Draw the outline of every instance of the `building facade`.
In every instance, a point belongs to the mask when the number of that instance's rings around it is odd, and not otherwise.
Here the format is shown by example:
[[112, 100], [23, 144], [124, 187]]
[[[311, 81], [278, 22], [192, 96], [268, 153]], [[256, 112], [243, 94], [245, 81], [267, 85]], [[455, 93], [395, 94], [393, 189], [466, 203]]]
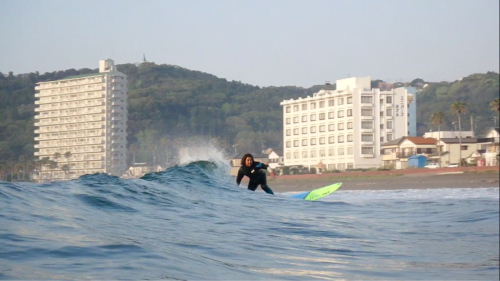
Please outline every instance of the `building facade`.
[[327, 170], [338, 170], [379, 167], [381, 163], [380, 144], [409, 134], [411, 116], [416, 114], [416, 107], [412, 108], [414, 112], [408, 112], [409, 106], [415, 99], [406, 88], [398, 88], [385, 91], [375, 88], [371, 89], [371, 77], [354, 77], [336, 81], [336, 90], [330, 89], [329, 85], [312, 96], [282, 101], [283, 113], [284, 166], [301, 165], [315, 169], [324, 165]]
[[99, 61], [99, 73], [74, 76], [55, 81], [43, 82], [38, 83], [35, 88], [35, 148], [35, 156], [39, 159], [48, 158], [58, 163], [57, 167], [42, 166], [38, 174], [38, 181], [74, 179], [84, 174], [101, 173], [106, 173], [120, 177], [126, 170], [127, 92], [127, 79], [126, 75], [117, 71], [112, 59], [107, 59]]

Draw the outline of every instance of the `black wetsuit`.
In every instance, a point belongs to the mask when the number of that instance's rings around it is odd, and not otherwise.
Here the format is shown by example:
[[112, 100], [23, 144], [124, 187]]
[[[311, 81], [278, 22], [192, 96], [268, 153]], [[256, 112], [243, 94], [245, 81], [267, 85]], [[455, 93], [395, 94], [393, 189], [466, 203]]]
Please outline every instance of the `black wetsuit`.
[[274, 194], [267, 184], [267, 180], [265, 171], [268, 167], [268, 165], [258, 162], [253, 162], [250, 168], [244, 165], [240, 167], [236, 180], [236, 183], [239, 185], [243, 177], [246, 176], [251, 180], [249, 180], [248, 189], [254, 191], [255, 191], [258, 185], [261, 185], [261, 187], [265, 192], [270, 194]]

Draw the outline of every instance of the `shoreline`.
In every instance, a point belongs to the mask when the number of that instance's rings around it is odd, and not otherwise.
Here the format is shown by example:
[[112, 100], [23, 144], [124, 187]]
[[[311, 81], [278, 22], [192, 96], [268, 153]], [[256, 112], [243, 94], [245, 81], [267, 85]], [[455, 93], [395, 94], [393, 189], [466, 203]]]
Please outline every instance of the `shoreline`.
[[[499, 166], [495, 167], [467, 167], [461, 168], [425, 169], [419, 169], [395, 171], [350, 172], [331, 174], [309, 175], [292, 175], [272, 177], [268, 177], [268, 184], [275, 192], [293, 192], [308, 191], [341, 181], [343, 184], [339, 190], [387, 190], [410, 189], [460, 188], [499, 188]], [[241, 184], [246, 186], [247, 182]]]

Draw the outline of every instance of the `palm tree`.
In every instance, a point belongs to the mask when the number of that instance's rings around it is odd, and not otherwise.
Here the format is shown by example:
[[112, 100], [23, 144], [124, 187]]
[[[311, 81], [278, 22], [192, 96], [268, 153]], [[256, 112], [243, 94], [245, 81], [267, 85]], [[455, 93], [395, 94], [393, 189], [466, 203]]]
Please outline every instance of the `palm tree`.
[[22, 155], [19, 157], [19, 161], [22, 168], [22, 174], [21, 179], [24, 180], [25, 178], [27, 162], [27, 157], [26, 155]]
[[463, 102], [456, 102], [452, 104], [450, 108], [452, 112], [453, 113], [457, 114], [459, 127], [459, 145], [460, 143], [459, 152], [459, 166], [462, 166], [462, 152], [461, 154], [462, 148], [462, 144], [461, 125], [461, 114], [466, 113], [467, 109], [466, 104]]
[[51, 180], [54, 181], [53, 172], [58, 166], [58, 163], [56, 161], [50, 160], [49, 160], [48, 164], [47, 164], [49, 168], [50, 170], [51, 168]]
[[66, 157], [67, 163], [67, 169], [66, 176], [68, 177], [70, 169], [69, 159], [71, 158], [72, 154], [70, 151], [67, 151], [64, 155], [65, 159]]
[[[490, 103], [491, 110], [496, 111], [497, 113], [497, 115], [500, 115], [500, 98], [497, 98]], [[496, 119], [499, 119], [499, 116], [497, 116], [496, 115], [494, 125], [496, 128]]]
[[40, 182], [43, 182], [42, 169], [47, 166], [50, 160], [49, 161], [49, 157], [44, 157], [40, 160], [39, 161], [39, 178]]
[[[56, 164], [59, 162], [57, 161], [60, 157], [61, 159], [61, 153], [57, 152], [55, 153], [54, 154], [54, 162], [56, 162]], [[58, 167], [56, 165], [54, 169]]]
[[62, 165], [61, 169], [65, 174], [67, 179], [67, 173], [69, 172], [70, 168], [68, 164], [63, 164], [65, 165]]
[[438, 130], [438, 148], [437, 146], [438, 151], [439, 167], [441, 167], [441, 158], [440, 139], [440, 134], [441, 136], [440, 130], [440, 126], [444, 124], [445, 122], [445, 120], [444, 113], [440, 112], [436, 112], [438, 113], [433, 113], [431, 116], [431, 120], [433, 124], [437, 126]]

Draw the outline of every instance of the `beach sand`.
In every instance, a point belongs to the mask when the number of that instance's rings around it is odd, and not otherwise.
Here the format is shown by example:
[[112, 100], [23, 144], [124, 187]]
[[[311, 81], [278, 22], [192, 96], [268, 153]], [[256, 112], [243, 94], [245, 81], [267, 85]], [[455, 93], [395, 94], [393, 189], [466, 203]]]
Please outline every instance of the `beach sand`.
[[497, 170], [485, 173], [462, 172], [426, 173], [397, 175], [363, 176], [356, 175], [350, 176], [346, 172], [345, 175], [325, 176], [305, 175], [301, 177], [288, 178], [285, 176], [268, 179], [268, 185], [276, 192], [289, 192], [308, 191], [338, 182], [343, 182], [341, 190], [385, 190], [408, 189], [454, 188], [484, 188], [499, 187], [499, 175]]

